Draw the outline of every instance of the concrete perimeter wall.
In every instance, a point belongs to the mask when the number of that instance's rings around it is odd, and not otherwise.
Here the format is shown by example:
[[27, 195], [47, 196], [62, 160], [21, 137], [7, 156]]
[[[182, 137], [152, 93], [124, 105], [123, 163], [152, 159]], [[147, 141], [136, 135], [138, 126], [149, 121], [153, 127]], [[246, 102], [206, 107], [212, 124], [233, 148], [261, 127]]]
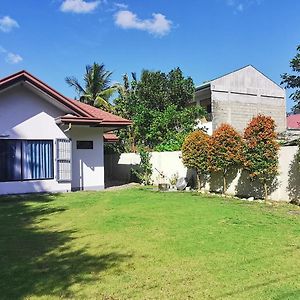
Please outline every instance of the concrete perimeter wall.
[[[270, 189], [271, 192], [270, 199], [276, 201], [294, 201], [300, 199], [300, 174], [296, 157], [298, 147], [295, 146], [281, 147], [279, 158], [279, 174]], [[158, 173], [161, 172], [166, 176], [166, 180], [169, 184], [169, 179], [178, 172], [179, 177], [193, 177], [194, 175], [192, 171], [186, 169], [183, 165], [181, 159], [181, 152], [152, 152], [151, 161], [153, 168], [153, 174], [152, 179], [156, 185], [162, 180]], [[132, 181], [131, 169], [136, 168], [140, 161], [139, 155], [134, 153], [125, 153], [120, 155], [113, 154], [105, 155], [105, 171], [106, 183], [113, 182], [126, 183]], [[228, 194], [250, 197], [262, 198], [263, 193], [260, 182], [255, 181], [250, 181], [247, 174], [243, 171], [239, 170], [233, 170], [228, 176]], [[220, 192], [222, 188], [222, 177], [218, 174], [212, 174], [205, 184], [205, 189], [216, 192]]]

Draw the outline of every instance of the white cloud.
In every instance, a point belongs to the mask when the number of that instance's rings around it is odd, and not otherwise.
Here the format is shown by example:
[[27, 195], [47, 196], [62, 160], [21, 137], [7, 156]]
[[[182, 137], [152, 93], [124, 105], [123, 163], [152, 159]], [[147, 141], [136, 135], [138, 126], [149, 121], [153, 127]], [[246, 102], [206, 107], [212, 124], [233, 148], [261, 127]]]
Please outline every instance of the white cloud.
[[15, 28], [19, 28], [19, 25], [16, 20], [13, 19], [9, 16], [5, 16], [1, 18], [0, 19], [0, 30], [4, 32], [9, 32], [13, 29]]
[[5, 57], [5, 61], [8, 63], [12, 64], [16, 64], [22, 61], [23, 61], [23, 59], [19, 54], [15, 54], [11, 52], [10, 52], [0, 45], [0, 54], [3, 54]]
[[114, 6], [118, 8], [119, 9], [126, 10], [128, 7], [128, 5], [124, 3], [114, 3]]
[[145, 19], [143, 20], [138, 18], [136, 14], [128, 10], [120, 10], [115, 15], [115, 24], [120, 27], [124, 29], [134, 29], [143, 30], [148, 32], [156, 36], [163, 36], [169, 33], [172, 25], [172, 21], [168, 20], [165, 15], [158, 13], [153, 13], [151, 19]]
[[100, 1], [93, 1], [89, 2], [82, 0], [63, 0], [65, 1], [61, 4], [60, 9], [63, 12], [83, 13], [89, 13], [93, 11], [97, 8], [100, 3]]
[[261, 4], [263, 0], [225, 0], [225, 3], [229, 6], [233, 8], [235, 12], [242, 12], [247, 8], [251, 6], [257, 4], [255, 5], [259, 5]]
[[16, 54], [9, 52], [8, 52], [6, 58], [6, 62], [13, 64], [16, 64], [21, 62], [22, 60], [23, 62], [23, 58], [18, 54]]

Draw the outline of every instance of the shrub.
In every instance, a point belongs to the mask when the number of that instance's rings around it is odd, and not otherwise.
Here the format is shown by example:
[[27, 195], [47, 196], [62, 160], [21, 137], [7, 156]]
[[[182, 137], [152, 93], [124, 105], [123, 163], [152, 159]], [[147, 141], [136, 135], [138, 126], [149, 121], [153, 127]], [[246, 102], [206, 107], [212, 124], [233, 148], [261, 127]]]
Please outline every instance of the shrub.
[[279, 144], [276, 140], [277, 135], [275, 131], [275, 121], [270, 117], [262, 115], [259, 115], [251, 120], [244, 132], [245, 147], [244, 148], [244, 167], [249, 173], [251, 179], [258, 178], [261, 183], [262, 183], [264, 192], [264, 198], [267, 199], [268, 195], [268, 185], [272, 184], [278, 172], [278, 158]]
[[152, 184], [151, 175], [152, 177], [152, 165], [150, 161], [151, 157], [151, 153], [143, 149], [142, 148], [139, 152], [140, 158], [141, 160], [137, 170], [132, 169], [132, 171], [136, 177], [137, 177], [140, 182], [146, 185], [148, 185]]
[[240, 165], [243, 159], [242, 152], [243, 154], [243, 144], [241, 135], [229, 124], [221, 124], [219, 128], [214, 131], [211, 139], [210, 160], [210, 167], [211, 171], [217, 172], [221, 172], [223, 177], [223, 192], [225, 195], [227, 188], [226, 175], [231, 168], [236, 167]]
[[210, 140], [210, 136], [201, 130], [199, 130], [191, 133], [187, 136], [183, 144], [182, 149], [182, 156], [183, 164], [187, 167], [195, 170], [197, 174], [198, 184], [198, 189], [201, 189], [201, 176], [206, 175], [209, 171], [209, 154]]

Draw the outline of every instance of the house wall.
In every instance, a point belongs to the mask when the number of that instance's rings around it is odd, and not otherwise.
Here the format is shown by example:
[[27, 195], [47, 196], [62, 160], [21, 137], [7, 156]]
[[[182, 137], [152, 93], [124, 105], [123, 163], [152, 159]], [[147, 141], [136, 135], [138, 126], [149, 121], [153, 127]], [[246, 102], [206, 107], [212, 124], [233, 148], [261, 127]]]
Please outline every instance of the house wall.
[[[62, 112], [57, 108], [41, 98], [23, 86], [19, 86], [1, 93], [0, 96], [0, 139], [6, 138], [3, 135], [7, 135], [6, 139], [46, 139], [55, 141], [56, 138], [67, 138], [63, 131], [55, 124], [54, 118], [62, 114]], [[14, 182], [0, 182], [0, 194], [8, 194], [27, 193], [48, 191], [51, 192], [63, 192], [71, 190], [71, 183], [59, 183], [54, 179], [49, 180], [18, 181]], [[54, 145], [54, 162], [55, 162], [56, 157], [55, 144]], [[56, 164], [54, 163], [54, 175], [56, 174]]]
[[212, 108], [212, 129], [214, 130], [223, 123], [229, 123], [241, 133], [253, 117], [262, 114], [272, 117], [275, 121], [277, 126], [276, 130], [280, 133], [286, 131], [286, 99], [285, 90], [280, 87], [257, 70], [250, 65], [242, 69], [221, 77], [210, 82], [209, 86], [196, 91], [195, 96], [195, 103], [206, 107], [210, 100]]
[[220, 124], [225, 122], [230, 124], [239, 131], [242, 132], [254, 115], [263, 114], [272, 117], [276, 123], [278, 132], [282, 132], [286, 130], [286, 106], [285, 91], [252, 67], [251, 65], [245, 68], [222, 77], [211, 82], [211, 92], [213, 119], [213, 130], [215, 130]]
[[[298, 162], [296, 158], [297, 150], [297, 146], [281, 147], [279, 158], [279, 174], [276, 178], [275, 183], [271, 188], [271, 192], [270, 199], [276, 201], [290, 201], [300, 199], [300, 171], [298, 167]], [[178, 173], [179, 177], [194, 176], [193, 172], [183, 166], [181, 158], [181, 152], [153, 152], [151, 159], [153, 174], [152, 179], [156, 185], [161, 181], [158, 171], [163, 173], [166, 177], [167, 183], [173, 174]], [[120, 182], [121, 183], [130, 182], [131, 178], [130, 171], [132, 168], [136, 168], [140, 161], [139, 156], [134, 153], [126, 153], [119, 155], [113, 154], [105, 156], [105, 163], [106, 181]], [[253, 196], [260, 199], [263, 195], [263, 191], [260, 183], [256, 181], [250, 181], [245, 173], [236, 169], [231, 172], [227, 178], [228, 184], [228, 194], [237, 195], [245, 197], [249, 197]], [[216, 192], [221, 192], [222, 188], [222, 180], [221, 176], [217, 174], [213, 174], [206, 184], [205, 189]]]
[[[91, 128], [76, 126], [72, 126], [72, 129], [68, 133], [72, 141], [72, 190], [99, 190], [104, 189], [104, 173], [103, 132], [102, 128]], [[77, 149], [77, 141], [93, 141], [93, 149]]]

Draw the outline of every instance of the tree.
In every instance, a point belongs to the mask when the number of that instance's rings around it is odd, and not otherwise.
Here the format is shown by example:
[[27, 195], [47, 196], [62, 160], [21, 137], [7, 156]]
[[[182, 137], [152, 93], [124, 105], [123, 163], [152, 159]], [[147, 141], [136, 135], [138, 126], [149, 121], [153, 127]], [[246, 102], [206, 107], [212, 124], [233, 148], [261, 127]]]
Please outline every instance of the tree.
[[294, 112], [300, 109], [300, 75], [296, 75], [300, 72], [300, 44], [297, 48], [297, 53], [294, 58], [290, 61], [290, 67], [292, 68], [293, 74], [289, 74], [285, 73], [281, 75], [283, 81], [280, 83], [285, 85], [285, 88], [290, 88], [295, 89], [294, 93], [292, 93], [290, 97], [294, 100], [295, 104], [293, 108]]
[[196, 119], [200, 116], [205, 115], [203, 109], [199, 106], [189, 107], [189, 103], [193, 99], [195, 88], [192, 79], [189, 77], [185, 78], [178, 67], [167, 74], [159, 71], [154, 72], [145, 70], [142, 72], [140, 80], [136, 80], [135, 73], [131, 82], [126, 75], [123, 79], [123, 88], [119, 90], [119, 96], [115, 100], [115, 111], [124, 117], [130, 118], [133, 122], [133, 126], [126, 130], [121, 131], [119, 136], [125, 149], [136, 149], [139, 144], [143, 145], [152, 150], [164, 151], [165, 150], [179, 150], [187, 134], [194, 130], [197, 123]]
[[117, 89], [117, 87], [111, 84], [111, 78], [112, 72], [106, 70], [104, 64], [93, 63], [93, 65], [86, 65], [86, 71], [84, 75], [84, 87], [79, 83], [78, 79], [72, 76], [64, 78], [66, 82], [70, 87], [74, 87], [79, 96], [79, 101], [83, 102], [90, 105], [109, 111], [111, 110], [111, 106], [109, 100], [112, 95]]
[[244, 132], [245, 147], [244, 150], [244, 168], [249, 171], [250, 179], [258, 178], [261, 183], [262, 183], [264, 192], [264, 198], [267, 199], [268, 195], [268, 185], [272, 184], [276, 175], [278, 174], [278, 157], [279, 145], [276, 139], [277, 135], [275, 131], [275, 121], [270, 117], [262, 115], [259, 115], [251, 120]]
[[227, 124], [221, 124], [213, 133], [211, 140], [210, 159], [210, 169], [215, 172], [221, 172], [223, 179], [223, 188], [222, 193], [225, 194], [227, 190], [227, 186], [226, 177], [228, 173], [232, 168], [240, 165], [242, 161], [243, 145], [241, 136], [231, 125]]
[[186, 137], [184, 142], [182, 146], [182, 156], [183, 164], [188, 168], [194, 169], [197, 173], [198, 185], [198, 190], [202, 188], [201, 178], [209, 173], [209, 155], [211, 139], [210, 136], [201, 130], [198, 130], [191, 133]]
[[[114, 100], [115, 104], [114, 111], [119, 115], [125, 118], [137, 121], [136, 114], [138, 107], [139, 103], [137, 95], [137, 81], [135, 73], [132, 73], [132, 80], [130, 81], [128, 76], [126, 73], [123, 77], [123, 85], [118, 85], [118, 92], [119, 96]], [[119, 143], [116, 148], [120, 152], [136, 152], [137, 148], [137, 141], [136, 137], [137, 133], [137, 125], [132, 125], [118, 131]]]

